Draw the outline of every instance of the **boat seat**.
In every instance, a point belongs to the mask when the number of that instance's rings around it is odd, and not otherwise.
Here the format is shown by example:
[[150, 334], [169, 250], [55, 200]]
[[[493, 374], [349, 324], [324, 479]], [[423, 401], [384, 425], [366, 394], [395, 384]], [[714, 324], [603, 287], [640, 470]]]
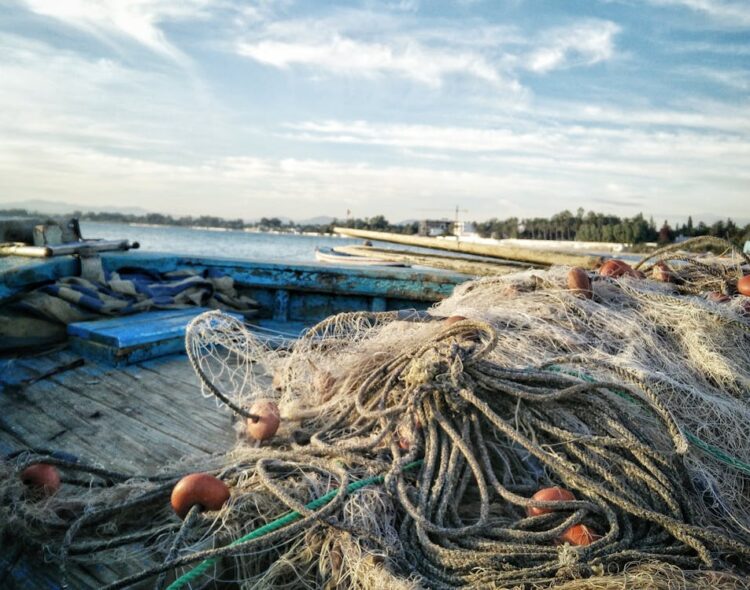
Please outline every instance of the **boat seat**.
[[[72, 350], [85, 357], [119, 366], [137, 363], [176, 353], [184, 353], [186, 325], [195, 317], [209, 309], [201, 307], [184, 309], [151, 311], [137, 314], [69, 324], [67, 329]], [[299, 337], [310, 324], [303, 322], [254, 318], [247, 328], [270, 347], [286, 346]], [[230, 313], [234, 317], [242, 320], [242, 314]]]
[[[67, 330], [72, 350], [85, 357], [119, 366], [141, 362], [169, 354], [184, 352], [184, 342], [186, 326], [194, 317], [209, 310], [201, 306], [182, 309], [150, 311], [136, 314], [69, 324]], [[231, 314], [241, 319], [241, 314]]]

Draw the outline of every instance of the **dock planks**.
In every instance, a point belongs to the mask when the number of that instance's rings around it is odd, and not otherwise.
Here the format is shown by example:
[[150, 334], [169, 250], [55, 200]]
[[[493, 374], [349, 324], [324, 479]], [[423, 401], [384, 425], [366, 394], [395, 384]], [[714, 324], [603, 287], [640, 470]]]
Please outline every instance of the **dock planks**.
[[[197, 379], [184, 355], [175, 355], [124, 368], [116, 368], [87, 361], [83, 366], [34, 383], [20, 392], [3, 390], [2, 385], [32, 378], [80, 357], [68, 349], [34, 357], [0, 361], [0, 452], [5, 453], [25, 447], [47, 448], [67, 452], [85, 461], [95, 461], [110, 469], [131, 473], [149, 473], [188, 454], [198, 457], [232, 448], [236, 439], [230, 411], [216, 407], [215, 400], [202, 397]], [[0, 587], [23, 590], [59, 587], [57, 566], [43, 562], [41, 556], [22, 551], [7, 538], [0, 545]], [[76, 588], [96, 588], [131, 573], [114, 564], [92, 567], [76, 566], [71, 573], [71, 584]]]

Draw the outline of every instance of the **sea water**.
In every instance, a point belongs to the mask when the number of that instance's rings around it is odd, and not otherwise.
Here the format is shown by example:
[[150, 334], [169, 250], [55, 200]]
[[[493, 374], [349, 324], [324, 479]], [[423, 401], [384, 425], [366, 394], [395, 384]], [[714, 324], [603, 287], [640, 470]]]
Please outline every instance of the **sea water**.
[[[252, 232], [233, 230], [202, 229], [174, 226], [153, 226], [81, 221], [81, 228], [84, 239], [96, 238], [139, 242], [141, 250], [146, 251], [252, 260], [290, 262], [315, 262], [315, 249], [321, 247], [336, 247], [348, 245], [362, 245], [364, 240], [339, 236]], [[373, 245], [379, 247], [435, 254], [435, 250], [424, 248], [374, 241]], [[449, 256], [495, 263], [496, 259], [454, 252], [444, 252]], [[630, 262], [640, 260], [641, 256], [632, 254], [620, 254], [616, 256]], [[611, 256], [613, 253], [587, 252], [591, 254]]]
[[363, 240], [325, 235], [305, 235], [251, 232], [228, 230], [199, 229], [174, 226], [150, 226], [84, 221], [80, 222], [83, 238], [90, 239], [97, 238], [119, 240], [125, 239], [139, 243], [142, 251], [167, 252], [181, 254], [254, 260], [304, 262], [315, 262], [315, 248], [320, 247], [334, 247], [353, 244], [361, 244]]

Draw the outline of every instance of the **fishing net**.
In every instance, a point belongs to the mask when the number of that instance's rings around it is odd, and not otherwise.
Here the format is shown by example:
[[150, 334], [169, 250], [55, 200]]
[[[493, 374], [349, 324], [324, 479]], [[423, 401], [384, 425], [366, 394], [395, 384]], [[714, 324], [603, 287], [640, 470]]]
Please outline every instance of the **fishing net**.
[[[40, 451], [21, 452], [4, 463], [0, 520], [61, 563], [65, 577], [72, 561], [129, 563], [138, 572], [108, 587], [117, 589], [145, 581], [176, 588], [234, 581], [242, 588], [556, 588], [577, 589], [654, 588], [745, 588], [750, 560], [750, 433], [750, 322], [743, 296], [715, 302], [697, 294], [710, 288], [734, 296], [745, 260], [733, 249], [719, 262], [669, 250], [658, 254], [654, 262], [669, 264], [667, 281], [643, 280], [635, 271], [616, 279], [594, 276], [587, 297], [568, 288], [569, 269], [538, 270], [468, 282], [428, 312], [343, 313], [321, 322], [292, 344], [284, 347], [252, 335], [241, 322], [215, 311], [201, 315], [190, 324], [186, 340], [189, 358], [205, 392], [237, 414], [238, 445], [226, 453], [199, 460], [189, 457], [155, 475], [133, 477]], [[210, 473], [227, 483], [232, 496], [219, 511], [191, 509], [182, 522], [169, 507], [170, 492], [182, 474], [198, 471]], [[71, 485], [44, 499], [34, 499], [15, 474], [40, 461], [59, 466]], [[272, 439], [258, 444], [244, 435], [258, 419], [253, 409], [259, 400], [273, 400], [279, 407], [281, 426]], [[552, 487], [566, 489], [570, 495], [554, 502], [531, 499], [538, 490]]]

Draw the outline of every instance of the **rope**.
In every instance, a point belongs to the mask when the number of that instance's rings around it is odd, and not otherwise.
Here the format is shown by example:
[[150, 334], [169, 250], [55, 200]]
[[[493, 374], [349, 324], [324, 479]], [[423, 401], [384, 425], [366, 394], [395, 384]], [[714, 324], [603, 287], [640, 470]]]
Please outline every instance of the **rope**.
[[[292, 511], [233, 541], [229, 546], [235, 546], [251, 540], [262, 537], [287, 525], [301, 518], [302, 514], [298, 511]], [[178, 578], [168, 586], [166, 590], [179, 590], [203, 575], [216, 564], [216, 559], [212, 558], [204, 561], [185, 574]], [[383, 483], [384, 479], [383, 474], [352, 483], [346, 486], [346, 494], [349, 495], [366, 486]], [[306, 510], [314, 511], [324, 506], [338, 495], [338, 490], [334, 490], [303, 506]], [[403, 467], [406, 472], [421, 465], [421, 461], [416, 461]]]
[[[750, 475], [750, 464], [746, 463], [717, 447], [701, 439], [690, 431], [684, 430], [684, 435], [689, 442], [719, 461], [740, 471]], [[548, 370], [560, 372], [574, 376], [579, 376], [589, 382], [595, 383], [595, 379], [589, 375], [582, 373], [565, 372], [562, 368], [554, 366], [547, 366], [544, 370]], [[639, 403], [639, 400], [634, 396], [617, 388], [612, 388], [612, 391], [621, 397], [633, 403]]]

